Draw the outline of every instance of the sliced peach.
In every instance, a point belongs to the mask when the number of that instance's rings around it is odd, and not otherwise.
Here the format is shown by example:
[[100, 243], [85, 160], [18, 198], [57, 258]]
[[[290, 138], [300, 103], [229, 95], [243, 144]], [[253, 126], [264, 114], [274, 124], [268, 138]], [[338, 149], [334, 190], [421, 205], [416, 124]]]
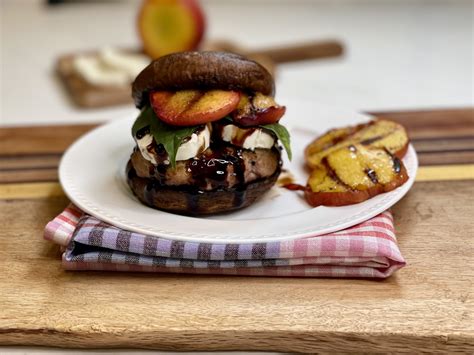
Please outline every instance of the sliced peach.
[[305, 197], [307, 201], [310, 205], [314, 207], [323, 206], [342, 206], [356, 204], [365, 201], [371, 197], [369, 190], [359, 191], [355, 190], [350, 192], [313, 192], [308, 186], [305, 192]]
[[340, 206], [358, 203], [382, 193], [390, 191], [404, 184], [409, 178], [405, 167], [401, 161], [382, 148], [367, 148], [360, 144], [334, 151], [326, 157], [325, 161], [313, 167], [305, 192], [305, 199], [314, 207], [322, 205], [329, 206]]
[[382, 119], [378, 119], [368, 123], [334, 129], [317, 138], [306, 147], [305, 154], [306, 162], [307, 166], [311, 168], [319, 164], [323, 158], [342, 147], [359, 143], [368, 147], [381, 148], [385, 148], [393, 155], [399, 158], [403, 158], [408, 148], [409, 142], [409, 138], [404, 127], [398, 123]]
[[176, 91], [178, 92], [160, 91], [152, 92], [150, 95], [151, 106], [159, 118], [164, 122], [170, 125], [179, 126], [190, 126], [202, 124], [218, 120], [224, 117], [236, 109], [240, 99], [240, 93], [235, 91], [212, 90], [210, 91], [188, 90]]
[[201, 41], [203, 37], [205, 29], [205, 19], [202, 10], [197, 0], [144, 0], [138, 18], [138, 26], [145, 53], [154, 59], [170, 53], [196, 49]]
[[286, 106], [279, 106], [272, 97], [258, 93], [251, 99], [247, 96], [243, 94], [236, 111], [233, 114], [233, 118], [236, 123], [242, 126], [255, 126], [269, 124], [278, 122], [284, 114], [286, 110]]
[[234, 117], [235, 122], [242, 126], [255, 126], [275, 123], [279, 121], [284, 114], [286, 110], [286, 106], [278, 106], [276, 107], [270, 107], [266, 109], [255, 112], [251, 115], [240, 117]]

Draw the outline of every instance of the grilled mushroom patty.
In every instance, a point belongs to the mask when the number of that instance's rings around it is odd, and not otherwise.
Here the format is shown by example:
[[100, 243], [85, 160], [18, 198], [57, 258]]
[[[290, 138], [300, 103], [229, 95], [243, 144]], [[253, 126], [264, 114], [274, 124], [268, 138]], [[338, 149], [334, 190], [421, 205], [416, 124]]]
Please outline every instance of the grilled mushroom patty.
[[184, 185], [193, 185], [204, 191], [208, 191], [218, 188], [231, 188], [273, 175], [280, 166], [280, 153], [278, 149], [257, 149], [253, 151], [241, 149], [230, 145], [225, 145], [218, 148], [208, 149], [196, 158], [177, 162], [174, 168], [167, 164], [154, 165], [143, 157], [139, 150], [135, 149], [131, 157], [131, 162], [138, 177], [155, 179], [161, 185], [175, 186]]

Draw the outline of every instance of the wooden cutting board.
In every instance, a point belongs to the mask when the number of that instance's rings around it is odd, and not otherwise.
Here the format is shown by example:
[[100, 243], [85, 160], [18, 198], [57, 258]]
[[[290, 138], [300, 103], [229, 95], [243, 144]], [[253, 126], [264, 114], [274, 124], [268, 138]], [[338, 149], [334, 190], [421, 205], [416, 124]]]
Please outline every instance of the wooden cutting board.
[[[55, 66], [55, 70], [60, 80], [67, 91], [71, 99], [78, 107], [85, 108], [94, 108], [121, 105], [129, 105], [133, 103], [131, 96], [130, 83], [125, 85], [97, 85], [90, 83], [77, 72], [74, 67], [74, 62], [77, 57], [85, 55], [94, 57], [98, 57], [100, 51], [89, 51], [85, 52], [66, 54], [59, 57], [56, 62]], [[204, 43], [201, 50], [212, 50], [232, 52], [241, 54], [260, 63], [275, 76], [276, 64], [305, 60], [324, 59], [343, 55], [343, 47], [342, 43], [336, 40], [321, 40], [289, 45], [278, 47], [263, 48], [256, 50], [248, 50], [230, 41], [222, 40]], [[125, 51], [138, 53], [138, 50], [126, 49]]]
[[33, 345], [84, 348], [146, 348], [168, 350], [261, 350], [327, 352], [331, 351], [380, 352], [460, 351], [470, 353], [474, 352], [473, 291], [474, 180], [474, 109], [456, 110], [377, 113], [378, 116], [398, 120], [407, 126], [419, 155], [422, 166], [413, 189], [393, 209], [399, 245], [409, 265], [386, 280], [276, 278], [170, 275], [95, 272], [66, 272], [61, 269], [59, 247], [42, 240], [42, 230], [45, 224], [64, 208], [68, 202], [57, 182], [57, 163], [67, 145], [93, 126], [65, 126], [6, 128], [0, 130], [0, 345]]

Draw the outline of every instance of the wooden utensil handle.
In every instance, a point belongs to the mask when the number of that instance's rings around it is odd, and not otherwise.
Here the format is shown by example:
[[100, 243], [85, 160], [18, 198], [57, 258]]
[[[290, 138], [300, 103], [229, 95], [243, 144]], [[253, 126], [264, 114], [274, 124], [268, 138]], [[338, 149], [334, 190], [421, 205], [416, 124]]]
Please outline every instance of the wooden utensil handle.
[[287, 46], [269, 48], [247, 52], [248, 56], [264, 56], [268, 57], [273, 61], [277, 63], [291, 62], [296, 61], [320, 58], [339, 56], [343, 54], [344, 49], [341, 42], [334, 40], [328, 40], [324, 41], [317, 41]]

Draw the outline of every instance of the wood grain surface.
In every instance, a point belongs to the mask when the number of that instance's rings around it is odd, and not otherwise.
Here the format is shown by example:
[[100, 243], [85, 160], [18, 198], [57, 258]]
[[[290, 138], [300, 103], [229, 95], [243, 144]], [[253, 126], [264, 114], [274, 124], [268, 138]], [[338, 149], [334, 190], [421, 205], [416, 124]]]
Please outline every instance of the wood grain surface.
[[[60, 157], [66, 148], [79, 137], [97, 125], [60, 125], [62, 126], [33, 127], [20, 127], [0, 128], [0, 183], [34, 182], [57, 181], [57, 168]], [[474, 108], [436, 111], [386, 112], [371, 113], [377, 116], [395, 120], [402, 123], [407, 127], [411, 140], [417, 151], [421, 165], [435, 165], [474, 164]]]
[[[394, 112], [377, 114], [399, 120], [407, 126], [424, 165], [412, 190], [393, 209], [398, 240], [408, 265], [387, 280], [274, 278], [86, 272], [66, 272], [61, 268], [59, 247], [42, 239], [43, 226], [63, 209], [68, 203], [55, 177], [44, 172], [55, 172], [61, 154], [68, 145], [93, 126], [0, 128], [0, 271], [0, 345], [32, 345], [86, 348], [144, 348], [168, 350], [256, 350], [326, 352], [474, 352], [473, 292], [474, 220], [474, 162], [469, 154], [459, 158], [459, 152], [472, 152], [472, 122], [474, 110], [468, 109], [427, 112]], [[446, 151], [460, 159], [446, 160]]]
[[411, 111], [389, 112], [372, 112], [377, 117], [391, 119], [400, 122], [407, 128], [411, 139], [419, 156], [421, 165], [451, 164], [474, 163], [474, 108], [465, 108], [464, 109], [421, 111], [422, 110]]
[[227, 277], [89, 272], [66, 272], [61, 269], [59, 248], [41, 239], [43, 226], [68, 203], [64, 196], [19, 200], [0, 200], [0, 213], [3, 223], [0, 245], [0, 344], [41, 345], [71, 347], [131, 347], [173, 350], [238, 350], [397, 352], [440, 351], [457, 351], [472, 352], [474, 348], [473, 307], [472, 292], [473, 270], [471, 266], [474, 245], [468, 241], [472, 238], [474, 206], [468, 201], [474, 192], [472, 181], [419, 183], [394, 209], [398, 240], [409, 265], [385, 281], [321, 279]]

